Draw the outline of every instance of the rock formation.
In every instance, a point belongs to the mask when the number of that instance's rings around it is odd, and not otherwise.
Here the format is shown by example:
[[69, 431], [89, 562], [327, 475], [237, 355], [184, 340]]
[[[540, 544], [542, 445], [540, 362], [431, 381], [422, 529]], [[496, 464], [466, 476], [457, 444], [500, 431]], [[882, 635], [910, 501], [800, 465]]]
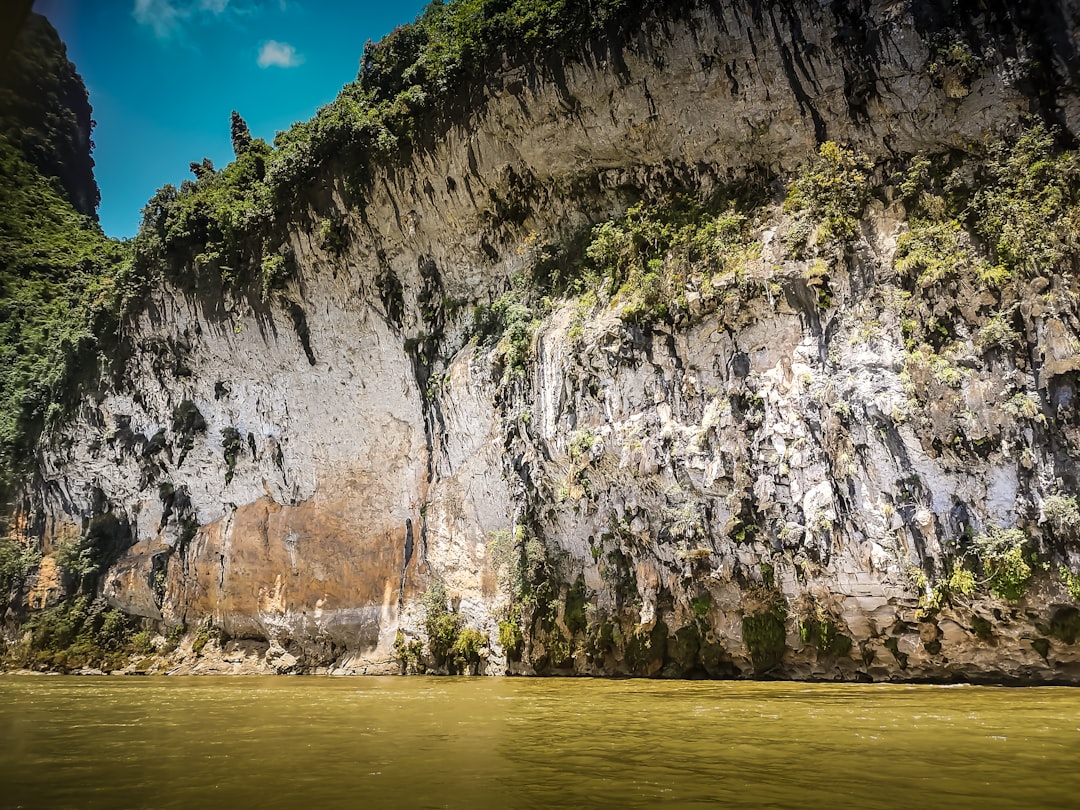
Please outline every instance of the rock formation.
[[[407, 159], [376, 167], [359, 190], [329, 164], [280, 237], [294, 268], [279, 293], [267, 297], [198, 272], [196, 256], [152, 288], [124, 326], [124, 363], [83, 396], [71, 420], [41, 442], [36, 473], [16, 511], [49, 555], [71, 537], [111, 550], [100, 593], [123, 612], [189, 634], [172, 660], [185, 671], [373, 672], [471, 670], [489, 673], [1057, 682], [1080, 681], [1077, 598], [1080, 332], [1075, 252], [1051, 211], [1038, 238], [1058, 239], [1053, 257], [1008, 256], [969, 218], [950, 230], [959, 177], [985, 211], [1013, 211], [979, 194], [1029, 154], [1065, 156], [1079, 127], [1075, 5], [856, 0], [827, 3], [724, 0], [657, 15], [627, 42], [596, 38], [565, 58], [499, 70], [466, 113]], [[23, 606], [51, 604], [63, 589], [43, 568], [21, 593]]]

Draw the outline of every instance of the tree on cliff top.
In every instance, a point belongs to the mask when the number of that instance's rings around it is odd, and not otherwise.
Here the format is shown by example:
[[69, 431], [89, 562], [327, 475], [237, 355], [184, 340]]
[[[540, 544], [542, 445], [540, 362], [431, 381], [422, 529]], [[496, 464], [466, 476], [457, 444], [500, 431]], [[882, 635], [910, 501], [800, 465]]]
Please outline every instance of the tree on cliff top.
[[251, 147], [252, 138], [249, 127], [246, 122], [236, 110], [231, 111], [231, 138], [233, 151], [238, 159]]

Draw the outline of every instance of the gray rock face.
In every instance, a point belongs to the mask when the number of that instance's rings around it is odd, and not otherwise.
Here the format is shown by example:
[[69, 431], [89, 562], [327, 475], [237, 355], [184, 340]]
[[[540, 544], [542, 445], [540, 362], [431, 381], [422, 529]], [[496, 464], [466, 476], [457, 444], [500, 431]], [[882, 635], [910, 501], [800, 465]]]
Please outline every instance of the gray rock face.
[[[1031, 520], [1047, 497], [1075, 486], [1078, 441], [1074, 399], [1080, 369], [1076, 306], [1024, 305], [1025, 341], [1039, 358], [1037, 368], [974, 353], [949, 384], [911, 360], [893, 298], [903, 291], [893, 264], [907, 214], [894, 199], [871, 202], [846, 260], [829, 270], [830, 303], [816, 306], [810, 260], [793, 259], [783, 241], [794, 220], [776, 201], [754, 225], [758, 249], [743, 275], [758, 286], [687, 283], [685, 319], [646, 328], [633, 325], [617, 297], [583, 313], [579, 299], [560, 299], [537, 311], [522, 372], [503, 374], [499, 352], [473, 335], [471, 307], [493, 302], [536, 264], [541, 251], [622, 210], [641, 193], [682, 187], [705, 196], [742, 177], [793, 173], [828, 138], [875, 158], [958, 147], [1009, 127], [1040, 103], [1070, 132], [1080, 131], [1071, 43], [1056, 51], [1042, 27], [1077, 30], [1071, 3], [1048, 3], [1052, 21], [979, 12], [955, 35], [972, 59], [945, 55], [931, 3], [869, 2], [847, 15], [842, 4], [729, 2], [642, 33], [633, 50], [592, 53], [555, 76], [543, 70], [509, 73], [474, 114], [407, 165], [378, 172], [357, 206], [331, 174], [325, 188], [351, 235], [340, 256], [321, 247], [315, 211], [299, 211], [288, 237], [299, 267], [285, 295], [265, 304], [235, 292], [188, 294], [164, 284], [128, 329], [134, 351], [120, 383], [89, 397], [41, 457], [41, 482], [28, 496], [50, 539], [76, 533], [105, 512], [129, 526], [131, 544], [106, 575], [103, 595], [124, 610], [171, 626], [209, 621], [233, 638], [269, 641], [266, 668], [397, 672], [401, 642], [428, 636], [422, 594], [440, 579], [463, 623], [490, 638], [485, 671], [865, 679], [1080, 680], [1074, 602], [1054, 570], [1037, 569], [1026, 595], [1010, 602], [980, 587], [942, 602], [939, 589], [963, 537]], [[526, 558], [534, 595], [523, 603], [508, 583]], [[1054, 73], [1054, 98], [1029, 92], [1037, 70]], [[960, 455], [948, 444], [958, 437], [990, 447], [984, 454]], [[1033, 398], [1033, 411], [1005, 408], [1019, 394]], [[1055, 562], [1077, 562], [1076, 550], [1057, 546]], [[1063, 295], [1076, 284], [1056, 275], [1048, 282]], [[505, 630], [517, 624], [524, 632], [517, 650]]]

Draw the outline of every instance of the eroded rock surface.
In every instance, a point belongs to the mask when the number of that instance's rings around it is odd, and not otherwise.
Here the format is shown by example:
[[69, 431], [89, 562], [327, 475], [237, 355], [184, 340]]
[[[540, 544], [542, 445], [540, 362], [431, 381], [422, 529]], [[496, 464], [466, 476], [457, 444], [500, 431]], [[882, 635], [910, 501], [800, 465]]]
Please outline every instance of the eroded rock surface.
[[[914, 294], [928, 317], [967, 308], [949, 375], [912, 357], [897, 299], [913, 289], [896, 269], [898, 238], [908, 230], [908, 214], [897, 192], [869, 201], [857, 233], [827, 270], [828, 300], [822, 299], [813, 257], [793, 258], [789, 238], [798, 216], [782, 209], [782, 184], [829, 139], [882, 164], [897, 155], [940, 153], [1006, 131], [1037, 107], [1069, 133], [1078, 128], [1073, 44], [1052, 40], [1053, 30], [1076, 31], [1071, 3], [1049, 3], [1038, 24], [990, 4], [953, 31], [931, 3], [705, 3], [688, 18], [647, 29], [629, 49], [596, 49], [558, 69], [510, 72], [475, 112], [406, 165], [379, 172], [360, 200], [329, 172], [318, 204], [298, 213], [287, 237], [299, 269], [284, 295], [270, 300], [205, 284], [193, 291], [164, 285], [127, 329], [133, 352], [119, 381], [84, 399], [76, 419], [51, 441], [27, 509], [52, 538], [108, 513], [126, 527], [128, 542], [103, 583], [109, 603], [168, 627], [206, 625], [247, 644], [213, 670], [397, 672], [403, 643], [428, 640], [423, 593], [438, 579], [462, 623], [489, 639], [478, 666], [488, 672], [1052, 681], [1080, 681], [1074, 602], [1055, 568], [1079, 561], [1074, 538], [1040, 534], [1040, 505], [1053, 494], [1076, 495], [1078, 324], [1073, 278], [1048, 272], [1041, 289], [1009, 295], [940, 285]], [[688, 280], [680, 316], [644, 325], [627, 316], [618, 295], [584, 307], [580, 295], [552, 292], [546, 308], [533, 306], [526, 363], [508, 370], [505, 353], [475, 334], [472, 311], [517, 288], [545, 253], [643, 198], [678, 190], [705, 197], [749, 176], [779, 183], [750, 225], [757, 249], [736, 280]], [[983, 585], [935, 602], [963, 543], [993, 527], [1024, 526], [1046, 564], [1019, 600], [996, 597]], [[1024, 330], [1018, 352], [980, 351], [975, 327], [1014, 304]], [[332, 213], [347, 225], [348, 245], [338, 254], [319, 243], [317, 224]], [[1039, 69], [1053, 74], [1055, 93], [1032, 96], [1031, 79]], [[942, 35], [965, 43], [972, 60], [943, 57]], [[529, 598], [506, 583], [524, 564]], [[199, 671], [199, 654], [190, 651], [184, 671]], [[423, 646], [417, 664], [440, 667]]]

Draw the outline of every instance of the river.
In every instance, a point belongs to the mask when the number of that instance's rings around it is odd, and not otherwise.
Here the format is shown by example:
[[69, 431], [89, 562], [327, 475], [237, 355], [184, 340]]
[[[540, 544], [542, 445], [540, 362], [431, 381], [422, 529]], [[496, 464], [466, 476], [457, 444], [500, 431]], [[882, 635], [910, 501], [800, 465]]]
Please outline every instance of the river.
[[548, 808], [552, 807], [895, 808], [1074, 808], [1080, 805], [1080, 689], [504, 678], [185, 678], [1, 676], [0, 686], [0, 806], [7, 808], [306, 808]]

